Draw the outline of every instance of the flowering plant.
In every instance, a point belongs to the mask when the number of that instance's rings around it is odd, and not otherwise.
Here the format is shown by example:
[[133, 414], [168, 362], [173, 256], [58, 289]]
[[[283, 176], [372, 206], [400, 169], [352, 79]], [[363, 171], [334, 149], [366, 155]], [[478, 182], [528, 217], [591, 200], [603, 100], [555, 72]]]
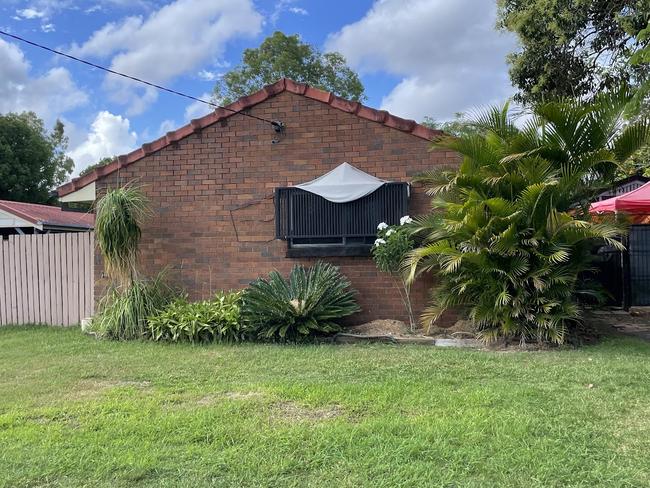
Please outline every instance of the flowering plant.
[[382, 221], [377, 227], [378, 231], [377, 237], [372, 248], [372, 252], [373, 258], [379, 270], [389, 274], [394, 278], [398, 291], [407, 311], [409, 318], [411, 330], [415, 329], [415, 323], [410, 298], [410, 287], [405, 278], [401, 270], [401, 266], [408, 253], [414, 248], [415, 244], [411, 237], [411, 233], [407, 225], [414, 222], [408, 215], [400, 218], [400, 225], [391, 226]]

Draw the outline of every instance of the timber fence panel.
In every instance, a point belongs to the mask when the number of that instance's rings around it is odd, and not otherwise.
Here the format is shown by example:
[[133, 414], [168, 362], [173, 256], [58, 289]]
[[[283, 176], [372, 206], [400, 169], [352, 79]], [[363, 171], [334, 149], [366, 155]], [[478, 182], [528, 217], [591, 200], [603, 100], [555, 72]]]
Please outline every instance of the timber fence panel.
[[8, 240], [0, 240], [0, 325], [34, 323], [41, 323], [53, 325], [76, 325], [84, 318], [92, 315], [94, 304], [94, 237], [92, 232], [76, 233], [23, 235], [11, 235]]

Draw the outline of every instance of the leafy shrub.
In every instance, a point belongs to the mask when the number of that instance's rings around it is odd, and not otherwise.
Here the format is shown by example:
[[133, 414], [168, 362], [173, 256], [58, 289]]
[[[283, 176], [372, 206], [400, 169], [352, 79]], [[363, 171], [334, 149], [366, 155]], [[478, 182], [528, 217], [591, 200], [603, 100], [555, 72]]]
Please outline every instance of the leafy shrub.
[[410, 296], [410, 285], [407, 274], [403, 273], [402, 264], [409, 252], [413, 250], [415, 244], [408, 226], [408, 224], [412, 223], [412, 219], [408, 215], [400, 218], [400, 225], [390, 226], [383, 222], [378, 225], [378, 231], [377, 238], [372, 248], [372, 255], [376, 265], [380, 271], [390, 274], [394, 280], [399, 294], [409, 318], [409, 324], [412, 331], [415, 329], [415, 320], [412, 308]]
[[124, 340], [141, 338], [145, 335], [147, 318], [165, 307], [174, 298], [174, 292], [166, 283], [162, 273], [151, 280], [143, 279], [134, 279], [128, 286], [115, 286], [110, 288], [99, 304], [99, 311], [93, 319], [92, 329], [104, 337], [112, 339]]
[[195, 302], [189, 302], [184, 299], [175, 300], [164, 309], [148, 318], [148, 336], [157, 341], [192, 342], [190, 343], [217, 341], [236, 342], [244, 339], [245, 332], [240, 319], [241, 292], [234, 292], [230, 293], [218, 293], [214, 299]]
[[434, 198], [433, 207], [439, 211], [415, 223], [424, 242], [408, 256], [412, 274], [434, 271], [440, 275], [439, 286], [431, 292], [432, 304], [422, 317], [427, 322], [435, 321], [447, 308], [464, 307], [484, 340], [490, 341], [500, 337], [561, 343], [580, 323], [582, 312], [578, 299], [580, 274], [591, 267], [590, 250], [597, 240], [619, 249], [621, 245], [616, 239], [622, 229], [605, 222], [594, 222], [582, 211], [597, 192], [610, 183], [618, 166], [650, 140], [650, 123], [645, 119], [622, 127], [622, 117], [630, 95], [624, 91], [599, 95], [591, 102], [568, 100], [537, 105], [532, 110], [532, 117], [522, 128], [515, 124], [507, 106], [502, 109], [496, 108], [479, 115], [475, 122], [482, 132], [457, 138], [447, 137], [437, 142], [437, 146], [459, 153], [464, 159], [457, 171], [419, 177]]
[[330, 333], [340, 330], [338, 320], [361, 310], [354, 299], [355, 291], [350, 288], [350, 282], [340, 273], [338, 268], [328, 263], [317, 262], [313, 267], [306, 269], [301, 265], [296, 265], [290, 273], [288, 280], [275, 271], [270, 273], [268, 280], [261, 278], [253, 282], [244, 292], [242, 313], [248, 325], [260, 339], [289, 339], [294, 340], [318, 333]]

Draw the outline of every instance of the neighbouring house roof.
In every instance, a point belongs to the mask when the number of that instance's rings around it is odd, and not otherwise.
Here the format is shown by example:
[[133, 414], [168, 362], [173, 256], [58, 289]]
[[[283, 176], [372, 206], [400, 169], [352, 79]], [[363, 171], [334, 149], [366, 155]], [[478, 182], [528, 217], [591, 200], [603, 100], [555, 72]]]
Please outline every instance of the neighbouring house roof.
[[412, 120], [407, 120], [391, 114], [386, 111], [373, 109], [360, 103], [347, 100], [325, 91], [287, 79], [282, 79], [277, 82], [267, 86], [257, 92], [239, 99], [225, 108], [220, 108], [203, 117], [193, 120], [188, 124], [150, 143], [143, 144], [140, 148], [129, 153], [118, 157], [112, 162], [104, 166], [99, 167], [86, 175], [74, 179], [58, 188], [58, 195], [62, 197], [74, 192], [99, 179], [141, 159], [208, 126], [228, 118], [239, 112], [254, 106], [285, 91], [327, 104], [334, 108], [412, 135], [421, 139], [430, 140], [443, 134], [442, 131], [431, 129]]
[[0, 210], [11, 214], [40, 228], [46, 227], [91, 229], [94, 227], [94, 214], [90, 213], [70, 211], [65, 211], [58, 207], [28, 203], [3, 200], [0, 200]]
[[635, 174], [625, 178], [615, 181], [609, 189], [603, 192], [596, 197], [595, 201], [601, 201], [609, 198], [627, 193], [640, 187], [649, 182], [650, 178], [644, 176], [640, 174]]

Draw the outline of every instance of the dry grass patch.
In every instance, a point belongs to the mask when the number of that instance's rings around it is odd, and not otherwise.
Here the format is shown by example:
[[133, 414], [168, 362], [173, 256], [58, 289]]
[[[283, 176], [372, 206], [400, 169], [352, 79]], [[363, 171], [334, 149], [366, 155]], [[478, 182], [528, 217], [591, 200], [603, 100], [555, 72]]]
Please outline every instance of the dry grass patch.
[[272, 406], [271, 419], [273, 420], [293, 422], [301, 422], [308, 421], [315, 422], [328, 420], [339, 417], [344, 413], [339, 405], [333, 405], [325, 407], [316, 408], [312, 408], [301, 405], [294, 402], [285, 401], [276, 403]]
[[246, 392], [229, 391], [229, 392], [211, 394], [204, 396], [195, 402], [198, 405], [211, 405], [217, 402], [225, 400], [248, 400], [264, 398], [264, 393], [254, 391]]

